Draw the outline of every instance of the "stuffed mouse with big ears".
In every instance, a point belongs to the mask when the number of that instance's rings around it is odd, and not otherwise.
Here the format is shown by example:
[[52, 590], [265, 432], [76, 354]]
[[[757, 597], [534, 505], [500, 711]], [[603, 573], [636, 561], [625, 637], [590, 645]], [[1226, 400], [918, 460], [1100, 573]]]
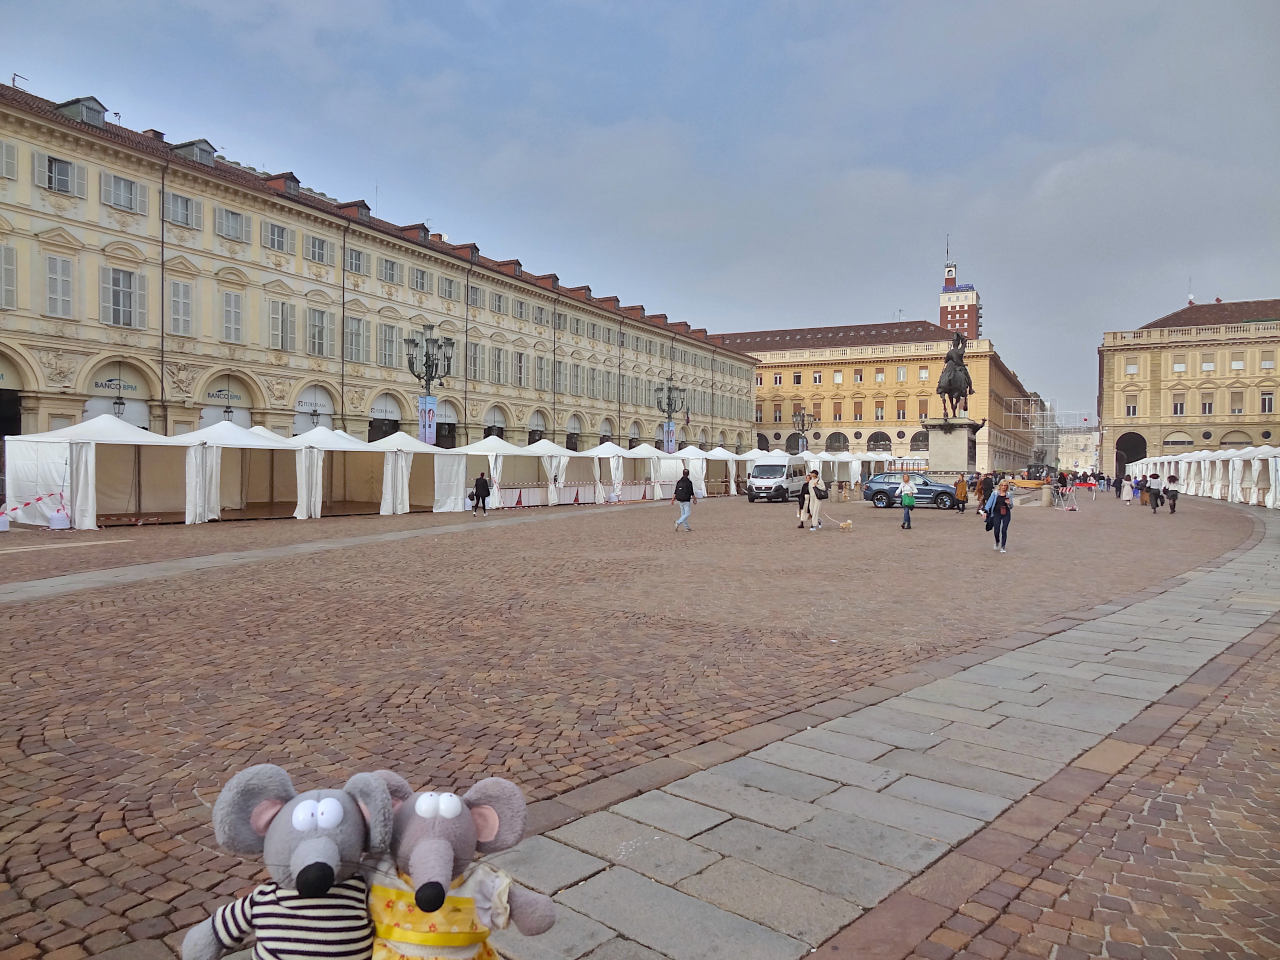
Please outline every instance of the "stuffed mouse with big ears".
[[297, 794], [287, 772], [273, 764], [260, 764], [237, 773], [220, 793], [213, 807], [214, 836], [223, 848], [237, 854], [261, 854], [272, 882], [261, 884], [245, 897], [219, 908], [214, 915], [190, 930], [182, 943], [182, 960], [214, 960], [256, 938], [253, 960], [300, 956], [370, 960], [374, 933], [368, 910], [366, 881], [360, 870], [364, 856], [383, 857], [390, 843], [393, 809], [386, 781], [370, 773], [355, 774], [341, 790], [315, 790]]

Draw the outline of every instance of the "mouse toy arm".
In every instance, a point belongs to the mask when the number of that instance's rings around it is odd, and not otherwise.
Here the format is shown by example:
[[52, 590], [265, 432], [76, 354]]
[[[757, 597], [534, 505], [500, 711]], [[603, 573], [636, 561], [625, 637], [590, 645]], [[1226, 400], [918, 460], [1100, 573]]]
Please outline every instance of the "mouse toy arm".
[[546, 932], [555, 923], [555, 906], [551, 898], [543, 894], [527, 890], [517, 884], [512, 883], [508, 893], [511, 921], [524, 936], [534, 936]]

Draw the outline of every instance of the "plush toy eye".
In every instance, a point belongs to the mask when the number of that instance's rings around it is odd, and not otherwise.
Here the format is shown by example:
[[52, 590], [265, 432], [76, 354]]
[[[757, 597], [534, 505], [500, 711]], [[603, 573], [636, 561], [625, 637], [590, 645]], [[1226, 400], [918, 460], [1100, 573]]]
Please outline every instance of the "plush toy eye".
[[441, 816], [447, 819], [453, 819], [460, 815], [463, 809], [463, 805], [461, 799], [456, 795], [452, 793], [443, 793], [439, 799], [439, 812]]
[[415, 811], [418, 816], [425, 818], [433, 818], [438, 815], [440, 798], [438, 794], [434, 792], [426, 792], [419, 795], [415, 803]]
[[314, 830], [317, 822], [318, 804], [312, 800], [306, 800], [299, 803], [294, 809], [292, 815], [292, 824], [295, 830], [301, 831]]
[[338, 826], [343, 821], [343, 809], [340, 801], [336, 798], [330, 797], [319, 800], [316, 817], [316, 823], [320, 829], [330, 829]]

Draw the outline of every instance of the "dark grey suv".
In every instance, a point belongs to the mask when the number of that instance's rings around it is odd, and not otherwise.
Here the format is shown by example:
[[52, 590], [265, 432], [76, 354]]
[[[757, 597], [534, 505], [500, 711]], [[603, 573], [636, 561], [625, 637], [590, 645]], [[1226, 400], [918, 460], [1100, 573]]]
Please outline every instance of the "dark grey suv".
[[[922, 474], [910, 472], [911, 482], [916, 486], [916, 506], [933, 505], [945, 510], [951, 509], [956, 505], [955, 485], [932, 479]], [[863, 499], [871, 501], [877, 508], [885, 508], [899, 504], [899, 498], [895, 497], [895, 492], [902, 481], [902, 473], [883, 473], [870, 478], [863, 486]]]

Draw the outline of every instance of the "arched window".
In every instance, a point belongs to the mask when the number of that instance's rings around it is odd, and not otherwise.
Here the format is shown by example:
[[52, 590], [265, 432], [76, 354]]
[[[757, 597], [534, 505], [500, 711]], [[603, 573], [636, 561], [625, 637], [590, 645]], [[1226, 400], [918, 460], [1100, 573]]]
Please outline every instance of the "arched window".
[[450, 400], [440, 400], [438, 403], [436, 421], [436, 445], [443, 448], [450, 449], [457, 446], [457, 428], [459, 412], [456, 406]]
[[927, 431], [918, 431], [911, 436], [909, 448], [911, 452], [927, 452], [929, 449], [929, 436]]
[[580, 436], [583, 431], [583, 425], [581, 419], [575, 414], [570, 416], [566, 426], [565, 448], [576, 451], [579, 449], [579, 442]]
[[504, 436], [506, 425], [505, 415], [499, 407], [493, 406], [486, 413], [484, 419], [484, 430], [483, 434], [485, 437], [494, 436], [501, 438]]
[[530, 415], [528, 427], [528, 443], [534, 443], [543, 438], [546, 430], [546, 419], [541, 411], [536, 410]]
[[614, 431], [611, 419], [606, 418], [601, 422], [599, 442], [604, 443], [612, 441]]
[[633, 448], [641, 443], [642, 431], [642, 424], [638, 421], [633, 421], [629, 429], [628, 442], [628, 449]]
[[827, 434], [826, 445], [827, 452], [844, 452], [849, 450], [849, 439], [845, 434], [838, 432]]
[[867, 443], [867, 450], [873, 452], [890, 452], [892, 449], [892, 441], [889, 435], [882, 431], [876, 431], [869, 436]]

